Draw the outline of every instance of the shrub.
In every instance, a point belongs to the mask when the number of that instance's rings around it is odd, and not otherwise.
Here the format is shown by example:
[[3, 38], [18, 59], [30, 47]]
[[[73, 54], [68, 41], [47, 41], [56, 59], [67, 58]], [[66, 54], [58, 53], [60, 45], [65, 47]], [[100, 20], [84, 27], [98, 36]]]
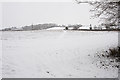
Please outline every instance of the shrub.
[[96, 65], [101, 68], [106, 68], [107, 69], [109, 67], [114, 67], [119, 68], [120, 66], [119, 64], [120, 60], [120, 47], [115, 47], [117, 48], [111, 48], [107, 51], [99, 52], [101, 53], [96, 53], [97, 57], [95, 61], [96, 64], [99, 63], [102, 65]]
[[115, 60], [120, 61], [120, 47], [115, 48], [109, 49], [109, 54], [108, 55], [112, 58], [117, 59]]
[[65, 30], [68, 30], [68, 27], [65, 27]]

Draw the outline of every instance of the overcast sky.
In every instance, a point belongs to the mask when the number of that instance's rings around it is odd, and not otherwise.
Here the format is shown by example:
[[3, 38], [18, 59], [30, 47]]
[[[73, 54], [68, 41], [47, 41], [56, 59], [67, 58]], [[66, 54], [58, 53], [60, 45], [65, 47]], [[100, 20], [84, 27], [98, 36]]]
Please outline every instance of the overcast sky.
[[77, 4], [74, 2], [8, 2], [6, 3], [2, 3], [2, 28], [9, 27], [21, 27], [27, 25], [43, 23], [49, 23], [66, 24], [64, 25], [73, 24], [84, 24], [82, 25], [96, 24], [96, 20], [90, 20], [90, 14], [89, 9], [90, 11], [90, 7], [89, 5], [85, 3], [81, 4]]

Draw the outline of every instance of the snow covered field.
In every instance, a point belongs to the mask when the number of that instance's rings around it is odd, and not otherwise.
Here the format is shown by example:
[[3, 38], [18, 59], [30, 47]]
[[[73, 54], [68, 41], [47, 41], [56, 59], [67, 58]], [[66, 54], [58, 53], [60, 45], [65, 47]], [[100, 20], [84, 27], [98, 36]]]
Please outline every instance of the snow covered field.
[[2, 42], [1, 38], [2, 36], [2, 32], [0, 32], [0, 79], [2, 79]]
[[97, 32], [91, 31], [93, 32], [85, 31], [74, 31], [54, 30], [42, 30], [40, 31], [16, 31], [12, 32], [8, 31], [9, 32], [3, 32], [2, 40], [3, 44], [2, 67], [2, 77], [7, 78], [14, 77], [21, 78], [46, 78], [44, 77], [51, 78], [95, 78], [93, 77], [102, 78], [116, 78], [118, 75], [118, 69], [116, 68], [107, 68], [109, 69], [98, 68], [93, 62], [95, 53], [101, 51], [106, 50], [111, 47], [116, 47], [118, 44], [118, 33], [116, 32]]

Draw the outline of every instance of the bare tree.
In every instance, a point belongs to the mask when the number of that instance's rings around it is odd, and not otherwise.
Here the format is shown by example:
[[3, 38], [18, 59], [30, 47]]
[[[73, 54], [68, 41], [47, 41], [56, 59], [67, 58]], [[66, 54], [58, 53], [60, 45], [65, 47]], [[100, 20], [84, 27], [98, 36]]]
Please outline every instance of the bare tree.
[[[89, 11], [93, 12], [94, 16], [93, 14], [93, 18], [98, 18], [99, 17], [102, 22], [103, 20], [102, 25], [104, 25], [108, 27], [108, 25], [110, 29], [111, 26], [118, 26], [118, 24], [120, 20], [120, 11], [119, 13], [120, 9], [120, 0], [114, 0], [114, 2], [109, 0], [103, 0], [105, 1], [100, 0], [102, 1], [97, 2], [99, 1], [93, 1], [95, 2], [90, 1], [92, 2], [88, 1], [90, 2], [87, 1], [87, 3], [88, 3], [94, 7]], [[79, 3], [83, 3], [85, 2], [76, 0], [79, 5]]]

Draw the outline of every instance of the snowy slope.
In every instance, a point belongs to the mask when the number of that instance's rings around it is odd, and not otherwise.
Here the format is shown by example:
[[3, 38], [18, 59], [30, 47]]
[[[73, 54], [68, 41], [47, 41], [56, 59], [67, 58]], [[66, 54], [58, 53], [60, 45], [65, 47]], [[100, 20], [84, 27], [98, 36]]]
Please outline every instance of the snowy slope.
[[42, 30], [40, 31], [36, 31], [8, 32], [3, 32], [3, 39], [2, 37], [3, 43], [3, 71], [2, 75], [4, 78], [13, 77], [21, 78], [22, 77], [27, 78], [32, 77], [43, 78], [45, 77], [50, 78], [48, 77], [57, 78], [79, 78], [88, 77], [95, 78], [93, 77], [104, 78], [110, 78], [117, 77], [118, 73], [118, 69], [116, 68], [110, 68], [106, 70], [104, 69], [99, 68], [94, 64], [92, 64], [92, 63], [94, 59], [92, 56], [98, 51], [106, 50], [111, 47], [117, 46], [118, 44], [118, 33], [116, 32], [95, 32], [75, 31], [63, 31], [65, 30], [57, 31]]
[[90, 29], [90, 27], [85, 26], [83, 27], [79, 27], [79, 29]]
[[46, 29], [47, 30], [64, 30], [66, 28], [62, 27], [54, 27]]

